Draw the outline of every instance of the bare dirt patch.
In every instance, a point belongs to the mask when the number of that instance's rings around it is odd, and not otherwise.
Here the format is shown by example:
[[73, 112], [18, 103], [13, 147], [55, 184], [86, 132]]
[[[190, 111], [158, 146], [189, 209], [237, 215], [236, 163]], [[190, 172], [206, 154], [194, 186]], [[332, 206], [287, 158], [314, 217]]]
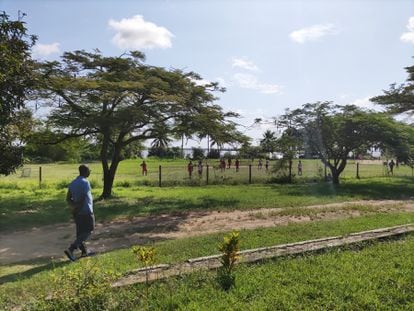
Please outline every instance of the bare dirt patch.
[[[97, 224], [96, 229], [88, 245], [93, 250], [97, 252], [103, 252], [151, 241], [170, 239], [177, 239], [185, 237], [203, 235], [211, 233], [263, 227], [283, 226], [292, 223], [306, 222], [325, 219], [339, 219], [364, 215], [368, 213], [381, 212], [407, 211], [414, 212], [414, 201], [403, 201], [387, 200], [385, 201], [363, 201], [340, 203], [294, 208], [285, 208], [220, 212], [216, 211], [200, 212], [192, 212], [142, 217]], [[0, 264], [8, 264], [29, 261], [39, 259], [50, 259], [63, 257], [63, 251], [73, 241], [75, 229], [74, 224], [61, 224], [4, 234], [0, 238]]]

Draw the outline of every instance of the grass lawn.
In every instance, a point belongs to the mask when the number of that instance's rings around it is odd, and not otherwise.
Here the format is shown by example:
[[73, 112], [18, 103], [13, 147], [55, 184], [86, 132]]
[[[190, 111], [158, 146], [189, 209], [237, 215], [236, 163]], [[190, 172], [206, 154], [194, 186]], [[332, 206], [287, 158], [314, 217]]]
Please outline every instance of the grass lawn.
[[[58, 292], [65, 297], [76, 297], [73, 292], [79, 284], [102, 284], [99, 288], [91, 287], [89, 305], [75, 306], [85, 310], [108, 308], [130, 310], [155, 309], [216, 310], [313, 309], [413, 309], [413, 263], [414, 237], [409, 236], [403, 240], [374, 244], [362, 250], [344, 250], [269, 261], [262, 265], [241, 265], [237, 271], [237, 287], [226, 293], [218, 288], [214, 273], [200, 273], [153, 283], [149, 288], [139, 285], [119, 290], [107, 290], [105, 279], [121, 275], [139, 266], [130, 249], [117, 250], [72, 264], [59, 261], [0, 266], [0, 310], [23, 304], [34, 309], [52, 306], [43, 303], [47, 297]], [[96, 219], [100, 221], [154, 214], [214, 210], [253, 210], [263, 208], [279, 208], [287, 213], [299, 214], [302, 206], [361, 200], [413, 199], [414, 179], [407, 170], [404, 176], [361, 178], [346, 177], [338, 187], [324, 182], [299, 183], [287, 185], [237, 183], [233, 185], [184, 186], [164, 187], [144, 186], [146, 177], [137, 176], [138, 163], [134, 161], [123, 161], [114, 189], [114, 199], [99, 202], [95, 205]], [[64, 199], [68, 182], [77, 175], [75, 164], [53, 164], [44, 166], [44, 180], [40, 189], [35, 177], [21, 178], [16, 175], [0, 178], [0, 233], [71, 221]], [[395, 211], [391, 213], [380, 213], [337, 221], [321, 221], [270, 228], [241, 231], [241, 247], [245, 249], [318, 238], [414, 222], [414, 214]], [[223, 233], [206, 236], [156, 242], [158, 263], [176, 263], [189, 258], [215, 254]], [[91, 180], [94, 197], [100, 196], [102, 183], [99, 179], [100, 165], [93, 162]], [[162, 165], [176, 167], [185, 177], [185, 161], [165, 161]], [[149, 161], [149, 170], [155, 170], [160, 163]], [[68, 307], [54, 305], [50, 309], [64, 309]], [[84, 271], [95, 271], [91, 278]], [[316, 162], [304, 162], [307, 167]]]
[[[266, 183], [271, 180], [272, 174], [264, 169], [259, 170], [257, 166], [258, 160], [253, 161], [241, 159], [240, 171], [236, 172], [234, 166], [222, 172], [217, 168], [218, 160], [211, 159], [204, 162], [203, 176], [199, 179], [195, 166], [192, 180], [189, 179], [187, 171], [187, 160], [179, 159], [172, 160], [166, 159], [150, 158], [146, 160], [148, 167], [148, 176], [142, 176], [140, 167], [141, 159], [132, 159], [121, 161], [115, 179], [115, 185], [149, 185], [158, 186], [159, 174], [159, 166], [161, 166], [162, 184], [166, 186], [179, 185], [206, 185], [206, 165], [209, 164], [209, 184], [249, 184], [249, 165], [252, 165], [252, 183]], [[80, 164], [56, 163], [50, 164], [28, 164], [23, 167], [30, 170], [30, 177], [22, 177], [22, 170], [17, 171], [17, 173], [6, 177], [0, 175], [0, 184], [6, 183], [19, 186], [24, 185], [38, 187], [39, 183], [39, 167], [42, 167], [42, 185], [55, 184], [66, 184], [77, 175], [77, 168]], [[324, 175], [324, 168], [320, 160], [301, 160], [303, 164], [303, 175], [295, 177], [298, 182], [312, 180], [320, 180]], [[387, 171], [380, 161], [359, 161], [359, 174], [360, 178], [387, 177]], [[93, 162], [88, 164], [92, 171], [91, 179], [97, 188], [102, 186], [102, 168], [100, 162]], [[350, 160], [341, 176], [342, 179], [355, 179], [357, 171], [357, 161]], [[406, 165], [402, 165], [394, 169], [394, 177], [414, 177], [414, 170]], [[293, 175], [297, 173], [297, 160], [293, 160]], [[269, 171], [275, 162], [270, 160]]]
[[300, 257], [279, 259], [255, 265], [242, 265], [236, 272], [236, 287], [227, 292], [220, 289], [215, 279], [215, 273], [200, 272], [192, 275], [151, 284], [147, 297], [145, 285], [136, 286], [120, 291], [117, 295], [121, 306], [128, 306], [135, 310], [147, 309], [158, 310], [176, 309], [181, 310], [412, 310], [414, 306], [414, 259], [412, 255], [414, 248], [414, 237], [410, 236], [406, 240], [374, 244], [360, 250], [334, 250], [318, 255], [307, 255]]
[[[136, 310], [149, 309], [164, 310], [171, 303], [179, 309], [193, 310], [240, 309], [254, 309], [259, 310], [279, 306], [283, 309], [323, 308], [350, 309], [365, 309], [369, 306], [376, 310], [381, 305], [400, 308], [406, 307], [413, 302], [413, 273], [414, 263], [412, 255], [414, 248], [414, 237], [409, 236], [403, 240], [375, 244], [359, 251], [333, 251], [320, 255], [315, 254], [302, 257], [280, 259], [261, 265], [242, 265], [237, 270], [237, 287], [227, 293], [220, 290], [215, 282], [214, 273], [201, 273], [151, 284], [148, 294], [151, 298], [147, 300], [145, 285], [139, 285], [116, 291], [105, 290], [105, 297], [99, 297], [112, 301], [107, 306], [116, 309], [131, 309], [134, 305]], [[81, 275], [92, 266], [102, 273], [112, 273], [121, 275], [139, 266], [130, 249], [124, 249], [111, 252], [72, 264], [59, 261], [46, 264], [28, 264], [24, 266], [2, 266], [0, 272], [0, 299], [5, 309], [12, 305], [40, 301], [48, 295], [66, 287], [65, 283], [73, 275], [77, 276]], [[377, 228], [414, 222], [414, 215], [410, 213], [394, 213], [392, 214], [379, 214], [337, 221], [320, 221], [303, 224], [292, 224], [284, 227], [266, 228], [241, 231], [241, 248], [245, 249], [350, 233]], [[157, 249], [158, 263], [175, 263], [190, 258], [218, 253], [217, 246], [224, 234], [214, 234], [206, 236], [159, 242], [151, 245]], [[68, 288], [76, 289], [73, 282]]]
[[[329, 183], [304, 183], [289, 185], [268, 184], [264, 185], [213, 185], [205, 187], [171, 187], [127, 186], [114, 188], [115, 199], [100, 202], [95, 205], [95, 209], [97, 221], [106, 221], [118, 218], [124, 218], [142, 215], [190, 211], [275, 208], [298, 207], [319, 204], [359, 200], [404, 199], [412, 197], [414, 192], [414, 178], [408, 177], [352, 179], [345, 180], [340, 186], [335, 186]], [[41, 189], [27, 185], [13, 185], [0, 182], [0, 232], [71, 221], [65, 201], [66, 184], [51, 184]], [[96, 198], [100, 194], [100, 189], [93, 188], [93, 193]]]

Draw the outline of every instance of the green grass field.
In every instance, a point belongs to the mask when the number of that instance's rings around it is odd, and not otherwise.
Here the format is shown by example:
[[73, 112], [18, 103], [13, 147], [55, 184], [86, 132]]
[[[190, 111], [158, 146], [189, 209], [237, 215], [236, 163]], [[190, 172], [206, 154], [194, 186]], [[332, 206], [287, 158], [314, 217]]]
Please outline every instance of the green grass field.
[[[304, 177], [297, 177], [298, 183], [287, 185], [257, 183], [250, 185], [245, 182], [236, 183], [232, 185], [222, 184], [204, 186], [196, 180], [190, 187], [184, 183], [171, 187], [145, 186], [158, 184], [154, 172], [160, 164], [165, 174], [180, 170], [180, 176], [184, 179], [186, 162], [182, 160], [158, 161], [153, 159], [148, 161], [150, 176], [140, 176], [138, 161], [128, 160], [121, 163], [113, 190], [116, 199], [97, 203], [95, 210], [99, 221], [143, 215], [195, 210], [211, 210], [277, 208], [295, 207], [365, 199], [403, 199], [411, 197], [414, 189], [409, 168], [402, 166], [397, 170], [395, 176], [375, 177], [374, 172], [383, 169], [379, 164], [367, 164], [371, 169], [372, 177], [358, 179], [351, 177], [342, 179], [342, 184], [338, 187], [326, 182], [320, 182], [320, 178], [306, 179], [306, 168], [319, 165], [317, 160], [304, 161]], [[42, 166], [43, 181], [40, 188], [34, 173], [29, 177], [21, 177], [20, 173], [5, 177], [0, 177], [0, 232], [70, 221], [64, 199], [68, 184], [77, 174], [77, 164], [48, 164]], [[99, 196], [102, 190], [100, 163], [91, 163], [92, 174], [90, 178], [95, 198]], [[226, 174], [240, 176], [245, 173], [228, 170]], [[270, 175], [263, 170], [258, 173], [269, 179]], [[33, 165], [32, 172], [37, 172]]]
[[[252, 183], [266, 183], [271, 180], [272, 174], [263, 167], [260, 171], [257, 166], [258, 161], [241, 160], [241, 166], [239, 172], [235, 171], [234, 165], [222, 172], [217, 168], [218, 164], [217, 160], [204, 161], [203, 173], [200, 179], [195, 166], [191, 181], [187, 172], [187, 161], [179, 159], [175, 160], [162, 160], [150, 158], [146, 160], [148, 167], [148, 176], [141, 176], [140, 159], [121, 161], [115, 180], [115, 185], [123, 185], [127, 184], [138, 185], [150, 185], [159, 186], [159, 166], [161, 166], [161, 182], [163, 186], [182, 185], [205, 185], [207, 181], [206, 171], [209, 164], [209, 184], [249, 184], [249, 165], [252, 165], [251, 178]], [[0, 184], [39, 186], [39, 166], [42, 170], [42, 181], [43, 185], [68, 183], [72, 179], [77, 176], [77, 170], [78, 164], [31, 164], [25, 166], [14, 174], [7, 177], [0, 177]], [[293, 171], [296, 181], [314, 181], [321, 180], [325, 173], [322, 163], [318, 160], [303, 160], [303, 176], [297, 176], [297, 159], [293, 163]], [[359, 178], [385, 177], [389, 176], [381, 161], [359, 161]], [[94, 162], [89, 164], [92, 170], [91, 180], [97, 186], [102, 186], [102, 168], [100, 162]], [[356, 161], [350, 160], [341, 176], [342, 179], [355, 179], [357, 171]], [[413, 171], [409, 166], [400, 165], [394, 172], [394, 176], [399, 177], [413, 176]], [[23, 169], [30, 170], [30, 176], [22, 177]], [[274, 161], [270, 161], [269, 170], [270, 172]]]
[[[196, 274], [152, 283], [149, 288], [139, 285], [116, 290], [103, 289], [104, 295], [97, 298], [105, 300], [107, 309], [118, 310], [142, 309], [165, 310], [170, 304], [173, 310], [230, 310], [249, 309], [260, 310], [276, 306], [282, 309], [324, 308], [333, 309], [378, 309], [378, 307], [400, 309], [408, 308], [414, 301], [412, 284], [414, 261], [411, 255], [414, 248], [414, 238], [410, 236], [399, 241], [374, 243], [362, 249], [348, 250], [335, 250], [322, 254], [307, 255], [302, 257], [286, 258], [255, 265], [242, 265], [236, 269], [236, 287], [229, 292], [223, 292], [215, 281], [214, 272]], [[59, 293], [63, 287], [67, 290], [67, 295], [71, 295], [80, 284], [66, 284], [72, 275], [81, 276], [88, 268], [95, 267], [99, 271], [119, 276], [139, 266], [130, 249], [124, 249], [111, 252], [83, 261], [72, 263], [57, 261], [46, 264], [29, 264], [17, 266], [11, 265], [0, 267], [0, 300], [5, 310], [14, 305], [33, 304], [30, 309], [54, 308], [53, 302], [44, 299], [52, 293]], [[410, 213], [384, 213], [338, 221], [317, 221], [305, 224], [293, 224], [282, 227], [242, 230], [241, 235], [241, 248], [245, 249], [350, 233], [370, 229], [397, 225], [414, 222], [414, 215]], [[224, 233], [160, 242], [152, 244], [157, 250], [157, 263], [175, 263], [190, 258], [218, 253], [217, 246]], [[94, 277], [99, 278], [98, 271]], [[95, 295], [103, 295], [96, 291]]]
[[[221, 210], [273, 208], [287, 208], [359, 200], [402, 199], [410, 198], [414, 192], [413, 177], [394, 177], [390, 178], [348, 179], [344, 181], [339, 187], [326, 182], [310, 183], [302, 183], [290, 185], [267, 184], [261, 185], [211, 185], [204, 187], [190, 187], [186, 186], [172, 187], [158, 187], [123, 185], [114, 187], [115, 199], [98, 202], [95, 206], [96, 217], [98, 221], [107, 221], [119, 218], [126, 218], [154, 214], [190, 211]], [[71, 221], [65, 201], [67, 182], [48, 185], [40, 189], [36, 186], [17, 183], [0, 183], [0, 201], [1, 205], [0, 232]], [[101, 189], [92, 184], [94, 197], [98, 197]]]
[[[152, 283], [149, 287], [139, 285], [111, 291], [106, 281], [118, 277], [139, 266], [130, 249], [117, 250], [72, 264], [59, 260], [0, 266], [0, 310], [20, 306], [24, 309], [43, 310], [69, 309], [76, 310], [236, 310], [359, 309], [414, 309], [413, 262], [414, 239], [411, 235], [401, 240], [369, 244], [362, 248], [336, 250], [325, 253], [268, 261], [262, 264], [239, 266], [236, 273], [236, 287], [228, 292], [221, 290], [217, 284], [214, 272], [204, 272]], [[115, 185], [113, 199], [99, 202], [95, 205], [96, 218], [99, 222], [145, 215], [194, 211], [256, 210], [262, 208], [279, 208], [283, 215], [308, 215], [311, 211], [300, 209], [304, 206], [360, 200], [413, 199], [414, 179], [411, 175], [411, 169], [401, 166], [393, 176], [381, 176], [382, 165], [366, 164], [365, 178], [355, 179], [350, 165], [339, 187], [313, 178], [318, 174], [305, 171], [307, 167], [317, 167], [317, 161], [304, 162], [304, 177], [298, 177], [299, 182], [285, 185], [264, 183], [270, 176], [263, 171], [263, 183], [227, 182], [231, 179], [222, 179], [226, 184], [201, 186], [194, 183], [190, 186], [184, 182], [174, 186], [157, 187], [157, 166], [162, 165], [164, 171], [179, 172], [182, 179], [186, 178], [185, 161], [148, 161], [150, 174], [147, 178], [140, 175], [138, 161], [122, 161]], [[25, 229], [71, 221], [64, 199], [68, 182], [77, 175], [77, 164], [42, 164], [43, 182], [40, 188], [36, 174], [36, 166], [32, 166], [32, 177], [19, 177], [21, 173], [0, 179], [0, 232], [6, 234], [18, 229]], [[245, 249], [325, 237], [414, 222], [414, 214], [400, 211], [379, 212], [366, 207], [367, 215], [340, 220], [322, 221], [241, 231], [241, 248]], [[217, 246], [224, 233], [158, 242], [152, 245], [156, 248], [158, 263], [176, 263], [190, 258], [218, 253]], [[91, 181], [95, 198], [101, 193], [100, 163], [91, 163], [92, 172]], [[88, 287], [88, 300], [69, 301], [64, 297], [76, 297], [73, 291], [85, 281]], [[48, 298], [60, 296], [59, 301]], [[230, 171], [225, 174], [243, 174]], [[93, 275], [84, 272], [94, 271]], [[364, 211], [363, 203], [359, 208]]]

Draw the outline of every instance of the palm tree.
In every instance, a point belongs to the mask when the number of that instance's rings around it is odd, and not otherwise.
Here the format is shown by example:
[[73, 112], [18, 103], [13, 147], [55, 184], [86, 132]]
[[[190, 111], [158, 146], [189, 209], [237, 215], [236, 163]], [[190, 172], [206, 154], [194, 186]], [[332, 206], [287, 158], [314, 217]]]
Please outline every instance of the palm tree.
[[277, 140], [276, 133], [270, 130], [266, 130], [263, 135], [263, 139], [260, 140], [260, 145], [263, 150], [263, 151], [268, 152], [274, 152], [274, 151], [276, 147], [276, 142]]
[[168, 148], [168, 146], [171, 142], [173, 140], [169, 137], [168, 132], [169, 134], [169, 129], [164, 127], [160, 127], [158, 126], [154, 128], [153, 132], [155, 133], [156, 137], [152, 142], [151, 145], [153, 148], [164, 149]]

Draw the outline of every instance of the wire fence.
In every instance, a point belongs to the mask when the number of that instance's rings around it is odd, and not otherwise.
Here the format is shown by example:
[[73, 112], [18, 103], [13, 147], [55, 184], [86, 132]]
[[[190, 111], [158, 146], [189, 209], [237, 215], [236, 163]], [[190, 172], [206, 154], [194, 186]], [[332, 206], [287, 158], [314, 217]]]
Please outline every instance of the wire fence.
[[[187, 162], [181, 161], [158, 164], [155, 160], [148, 164], [147, 174], [143, 174], [139, 161], [130, 162], [130, 164], [119, 168], [114, 183], [115, 187], [127, 187], [133, 185], [164, 186], [189, 185], [199, 186], [223, 184], [255, 184], [274, 183], [280, 181], [274, 170], [276, 160], [262, 161], [241, 160], [237, 168], [234, 162], [228, 165], [227, 161], [224, 168], [217, 160], [202, 161], [200, 168], [195, 161], [191, 171]], [[28, 165], [12, 176], [0, 178], [0, 181], [13, 181], [17, 183], [29, 183], [41, 185], [53, 183], [58, 185], [58, 187], [65, 188], [70, 181], [77, 176], [77, 166], [73, 164], [48, 164], [46, 165]], [[388, 176], [414, 176], [413, 168], [405, 165], [396, 165], [392, 170], [380, 160], [364, 160], [356, 161], [350, 160], [340, 177], [341, 179], [381, 177]], [[300, 182], [326, 180], [331, 172], [320, 160], [301, 160], [301, 173], [299, 167], [299, 160], [294, 160], [292, 164], [291, 179]], [[92, 184], [100, 187], [103, 183], [103, 174], [99, 163], [90, 163], [92, 173], [90, 179]]]

